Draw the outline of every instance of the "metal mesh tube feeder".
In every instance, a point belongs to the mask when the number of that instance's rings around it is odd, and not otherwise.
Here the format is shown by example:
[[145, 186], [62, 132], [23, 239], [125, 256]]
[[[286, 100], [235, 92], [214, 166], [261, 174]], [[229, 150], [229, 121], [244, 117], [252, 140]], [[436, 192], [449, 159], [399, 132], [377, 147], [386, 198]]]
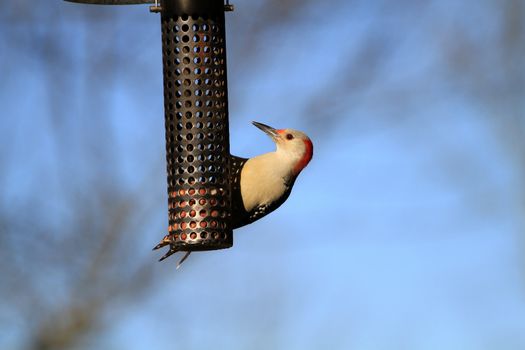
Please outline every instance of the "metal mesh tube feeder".
[[171, 248], [165, 257], [177, 251], [193, 251], [221, 249], [231, 247], [233, 243], [231, 220], [231, 192], [229, 159], [230, 155], [229, 138], [224, 5], [222, 1], [184, 1], [163, 1], [161, 13], [165, 117], [169, 223], [168, 234], [160, 245], [169, 244]]
[[[231, 181], [228, 110], [225, 34], [225, 11], [232, 11], [234, 6], [219, 0], [122, 0], [66, 0], [71, 2], [106, 5], [151, 4], [150, 12], [160, 12], [162, 37], [163, 77], [168, 197], [168, 233], [154, 249], [169, 245], [169, 250], [161, 260], [178, 251], [202, 251], [228, 248], [233, 245], [232, 220], [232, 184], [236, 181]], [[241, 164], [238, 160], [234, 165]]]

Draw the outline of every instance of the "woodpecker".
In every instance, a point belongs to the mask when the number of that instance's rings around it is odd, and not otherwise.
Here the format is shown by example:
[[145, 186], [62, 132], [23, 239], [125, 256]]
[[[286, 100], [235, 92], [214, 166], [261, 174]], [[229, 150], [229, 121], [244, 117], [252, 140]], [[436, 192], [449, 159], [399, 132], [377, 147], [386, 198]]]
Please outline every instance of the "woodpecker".
[[313, 155], [313, 145], [309, 137], [300, 131], [289, 129], [275, 129], [262, 123], [251, 122], [258, 128], [267, 134], [276, 143], [276, 150], [246, 160], [235, 157], [242, 165], [240, 172], [239, 186], [233, 186], [233, 204], [234, 210], [233, 227], [238, 228], [251, 223], [265, 216], [279, 207], [288, 198], [297, 177], [310, 161]]
[[[309, 137], [301, 131], [290, 129], [276, 129], [264, 124], [253, 121], [252, 124], [267, 134], [274, 142], [277, 150], [248, 159], [231, 156], [232, 186], [232, 223], [234, 229], [247, 225], [265, 216], [276, 209], [286, 201], [299, 174], [309, 163], [313, 155], [313, 145]], [[169, 234], [153, 249], [157, 249], [170, 243]], [[190, 254], [191, 251], [187, 251], [177, 265], [177, 270]], [[178, 250], [171, 249], [160, 259], [163, 260]]]

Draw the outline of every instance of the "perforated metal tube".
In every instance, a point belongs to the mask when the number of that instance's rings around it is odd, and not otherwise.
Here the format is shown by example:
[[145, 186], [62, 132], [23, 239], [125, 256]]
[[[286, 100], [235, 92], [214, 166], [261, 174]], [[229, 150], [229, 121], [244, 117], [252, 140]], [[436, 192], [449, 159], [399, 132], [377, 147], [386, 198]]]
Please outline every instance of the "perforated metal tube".
[[229, 159], [229, 135], [226, 66], [224, 6], [223, 1], [207, 0], [163, 1], [161, 17], [164, 77], [164, 95], [168, 184], [169, 232], [172, 250], [211, 250], [231, 247], [233, 243], [232, 227], [230, 222], [231, 194]]

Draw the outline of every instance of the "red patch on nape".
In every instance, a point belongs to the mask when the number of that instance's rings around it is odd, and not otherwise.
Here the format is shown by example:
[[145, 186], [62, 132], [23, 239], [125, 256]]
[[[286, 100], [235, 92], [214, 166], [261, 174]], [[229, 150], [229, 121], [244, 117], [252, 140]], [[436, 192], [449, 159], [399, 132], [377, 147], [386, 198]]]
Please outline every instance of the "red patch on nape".
[[295, 173], [297, 174], [305, 168], [312, 158], [313, 154], [313, 145], [311, 141], [309, 140], [303, 140], [303, 142], [305, 146], [305, 152], [302, 158], [299, 160], [294, 169]]

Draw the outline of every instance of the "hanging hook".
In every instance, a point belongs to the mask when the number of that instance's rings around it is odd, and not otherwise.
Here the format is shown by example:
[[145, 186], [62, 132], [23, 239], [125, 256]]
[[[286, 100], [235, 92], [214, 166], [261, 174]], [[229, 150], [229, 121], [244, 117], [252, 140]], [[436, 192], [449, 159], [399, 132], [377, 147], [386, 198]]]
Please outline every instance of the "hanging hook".
[[230, 0], [226, 0], [226, 4], [224, 5], [224, 9], [226, 12], [233, 11], [234, 11], [234, 5], [230, 4], [229, 1]]
[[150, 6], [150, 12], [154, 13], [158, 13], [162, 11], [162, 8], [159, 1], [161, 0], [155, 0], [154, 5]]

